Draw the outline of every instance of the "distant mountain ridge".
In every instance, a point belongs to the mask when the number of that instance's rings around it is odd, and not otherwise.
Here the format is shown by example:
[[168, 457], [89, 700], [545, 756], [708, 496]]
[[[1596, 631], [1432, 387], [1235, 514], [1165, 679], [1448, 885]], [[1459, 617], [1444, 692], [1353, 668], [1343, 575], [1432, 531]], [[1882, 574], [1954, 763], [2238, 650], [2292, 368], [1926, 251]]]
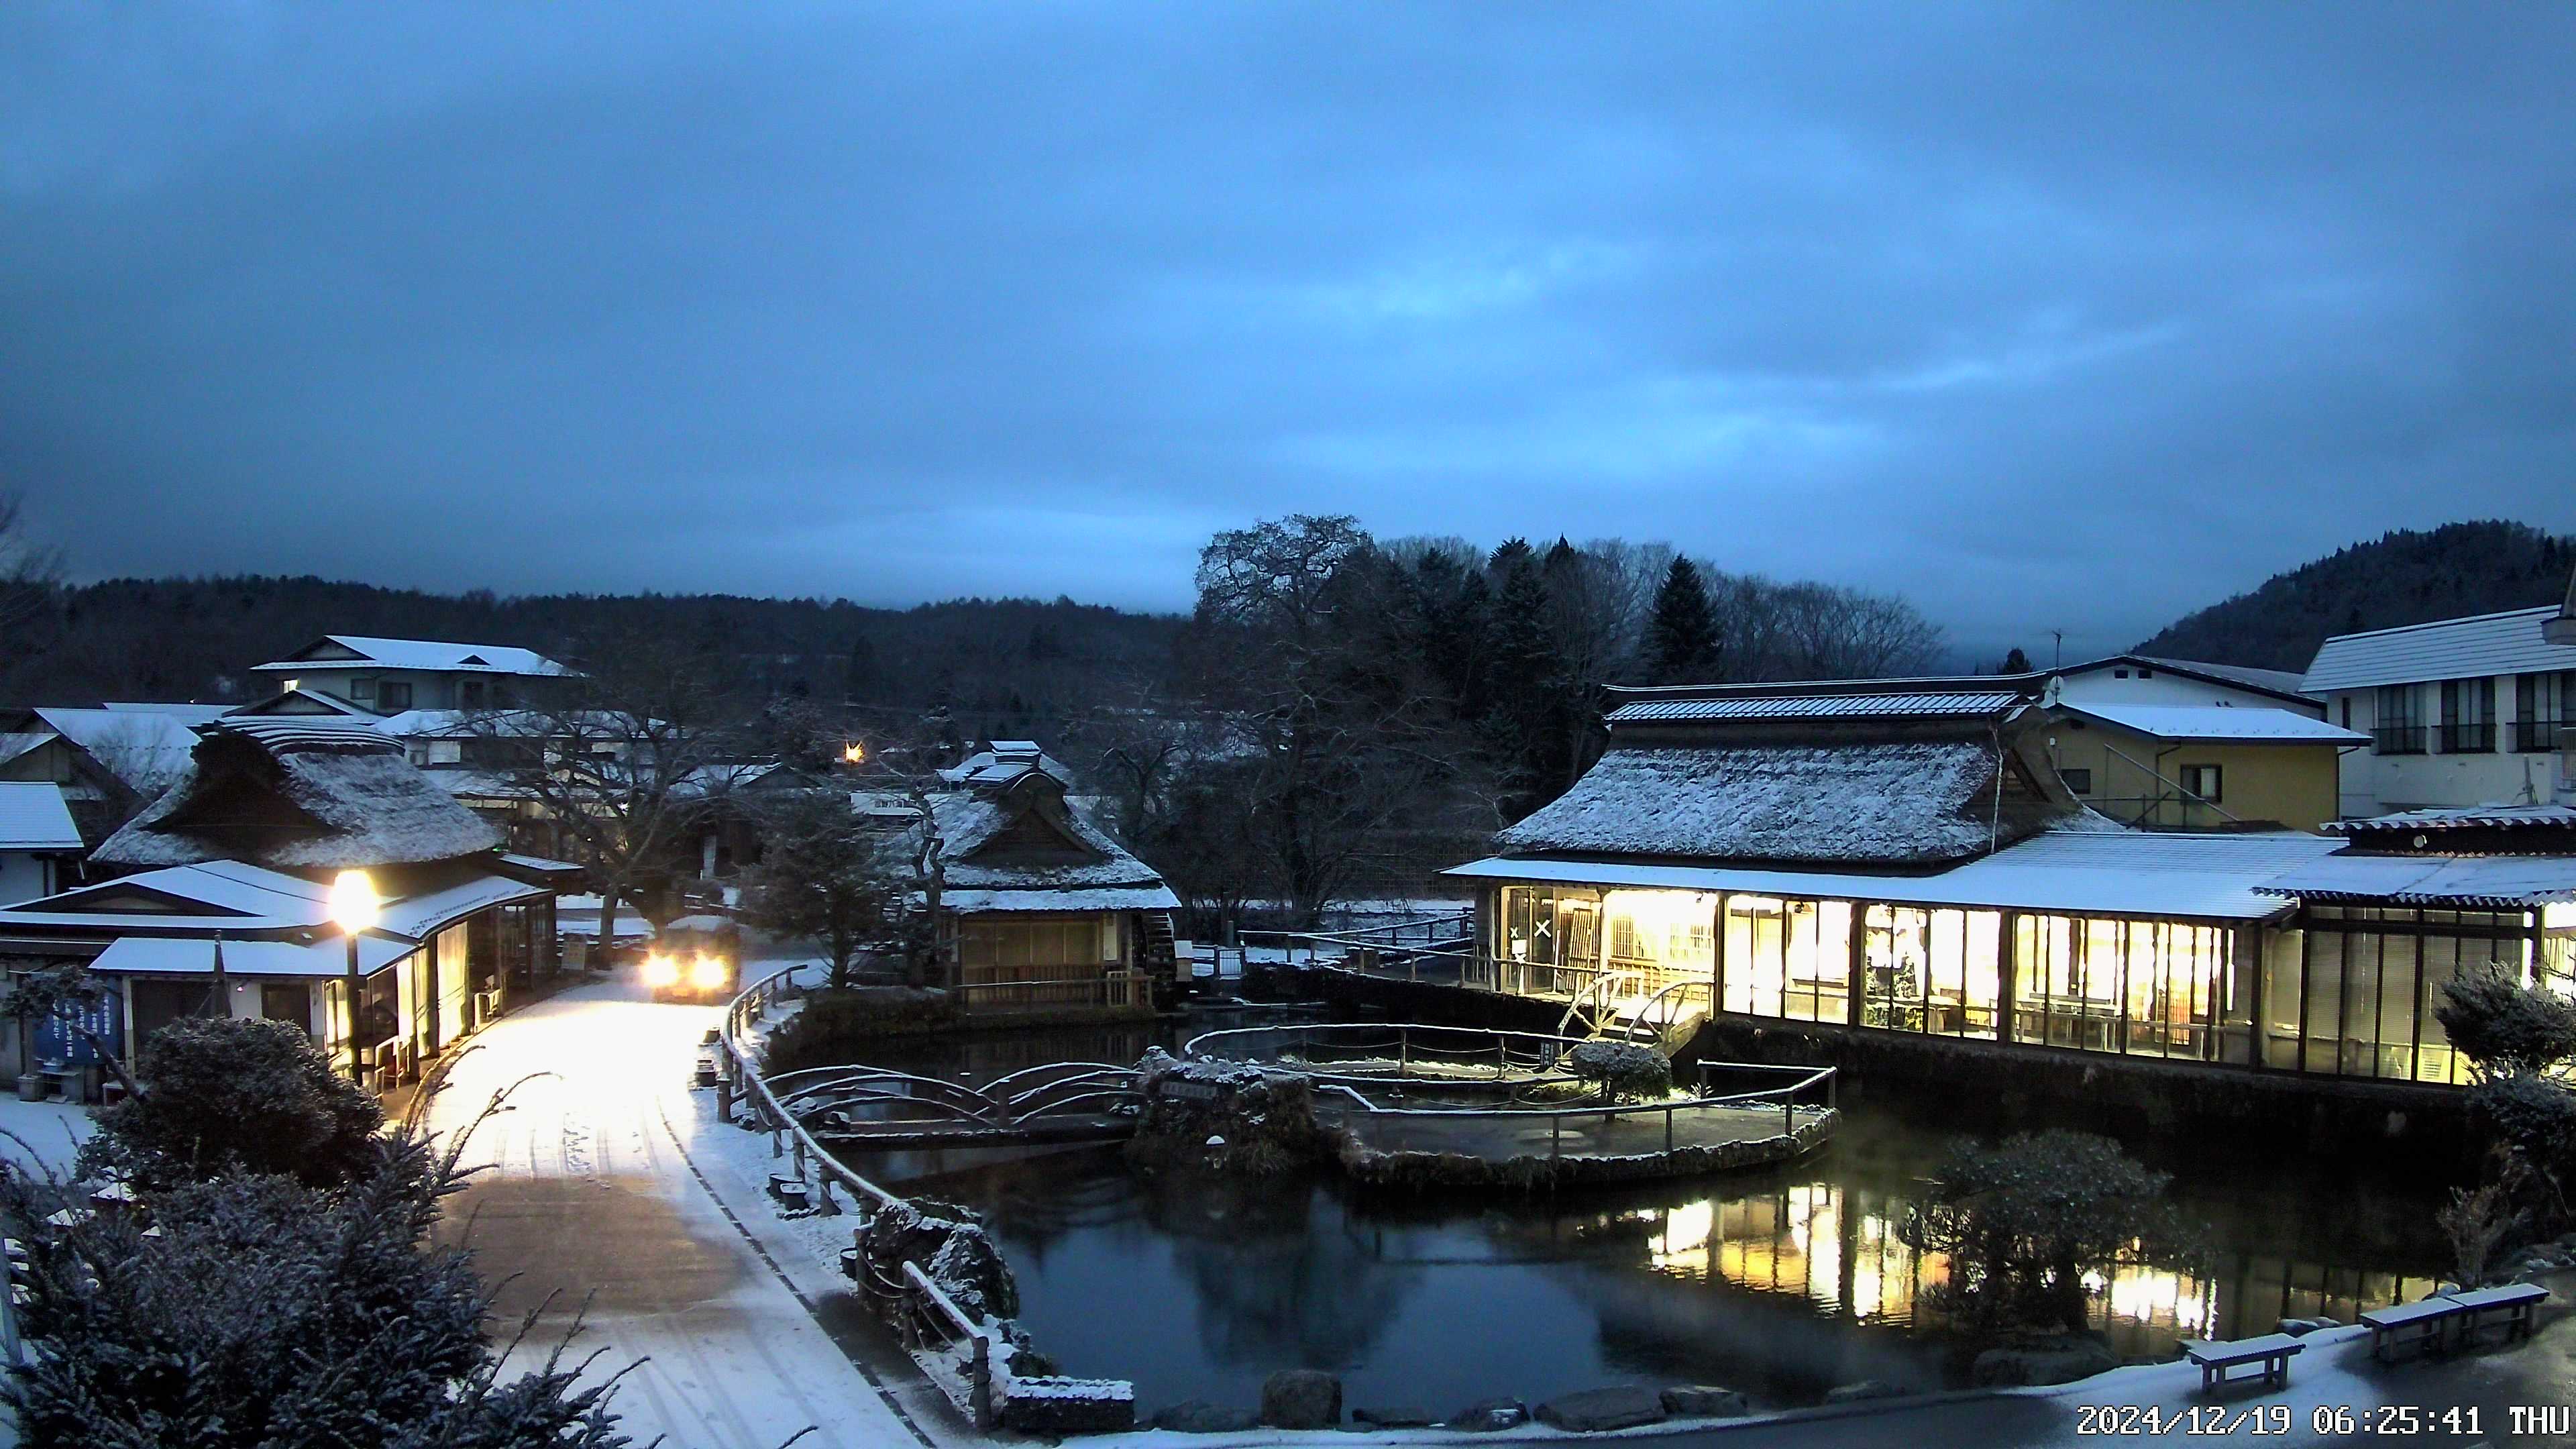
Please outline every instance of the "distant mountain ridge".
[[0, 651], [0, 704], [83, 703], [103, 699], [240, 701], [272, 686], [246, 670], [331, 632], [525, 647], [577, 662], [584, 640], [642, 636], [683, 642], [733, 659], [751, 690], [830, 701], [854, 700], [903, 710], [943, 704], [994, 725], [1097, 706], [1137, 679], [1166, 672], [1181, 616], [1139, 614], [1062, 599], [960, 599], [899, 609], [865, 607], [848, 601], [667, 594], [498, 596], [488, 590], [443, 594], [308, 577], [235, 576], [180, 579], [116, 579], [62, 589], [55, 611]]
[[2321, 643], [2329, 636], [2558, 603], [2564, 597], [2576, 562], [2576, 536], [2559, 536], [2515, 521], [2481, 520], [2448, 524], [2428, 531], [2397, 530], [2276, 575], [2255, 589], [2185, 616], [2134, 648], [2138, 654], [2303, 672]]

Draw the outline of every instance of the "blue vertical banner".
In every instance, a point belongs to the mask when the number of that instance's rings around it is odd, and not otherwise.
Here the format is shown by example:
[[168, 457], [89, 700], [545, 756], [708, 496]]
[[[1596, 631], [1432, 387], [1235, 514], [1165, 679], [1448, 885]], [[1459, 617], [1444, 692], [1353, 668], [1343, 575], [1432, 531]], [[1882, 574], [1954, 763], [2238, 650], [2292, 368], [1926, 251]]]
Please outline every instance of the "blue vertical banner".
[[76, 1007], [67, 1005], [56, 1014], [39, 1021], [34, 1032], [36, 1057], [43, 1061], [59, 1061], [74, 1066], [101, 1065], [103, 1060], [92, 1038], [104, 1043], [112, 1054], [123, 1057], [122, 1027], [123, 1013], [120, 991], [106, 986], [92, 1002]]

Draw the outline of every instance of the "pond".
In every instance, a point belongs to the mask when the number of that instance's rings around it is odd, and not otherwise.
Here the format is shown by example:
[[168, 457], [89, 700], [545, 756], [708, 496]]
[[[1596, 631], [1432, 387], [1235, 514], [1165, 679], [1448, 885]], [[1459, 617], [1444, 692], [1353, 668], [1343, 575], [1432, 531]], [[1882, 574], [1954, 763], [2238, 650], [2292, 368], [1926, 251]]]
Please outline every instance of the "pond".
[[[1190, 1398], [1249, 1406], [1271, 1371], [1308, 1366], [1342, 1374], [1348, 1404], [1448, 1410], [1503, 1393], [1529, 1400], [1612, 1382], [1722, 1383], [1775, 1407], [1817, 1402], [1832, 1386], [1866, 1378], [1927, 1390], [1965, 1381], [1922, 1294], [1945, 1275], [1942, 1260], [1907, 1248], [1897, 1233], [1916, 1191], [1952, 1139], [1865, 1109], [1850, 1112], [1834, 1145], [1806, 1162], [1760, 1173], [1542, 1199], [1509, 1195], [1421, 1198], [1360, 1192], [1330, 1173], [1261, 1184], [1130, 1173], [1116, 1148], [857, 1155], [852, 1165], [900, 1189], [962, 1201], [985, 1213], [1022, 1289], [1024, 1325], [1068, 1373], [1133, 1379], [1144, 1411]], [[2346, 1168], [2196, 1163], [2141, 1151], [2176, 1176], [2175, 1198], [2207, 1242], [2201, 1274], [2140, 1262], [2096, 1285], [2095, 1318], [2122, 1356], [2170, 1358], [2177, 1338], [2267, 1331], [2280, 1316], [2338, 1316], [2428, 1292], [2445, 1255], [2430, 1225], [2438, 1194], [2397, 1184], [2359, 1184]], [[886, 1065], [977, 1079], [1049, 1059], [1131, 1060], [1157, 1038], [1144, 1030], [916, 1044]]]

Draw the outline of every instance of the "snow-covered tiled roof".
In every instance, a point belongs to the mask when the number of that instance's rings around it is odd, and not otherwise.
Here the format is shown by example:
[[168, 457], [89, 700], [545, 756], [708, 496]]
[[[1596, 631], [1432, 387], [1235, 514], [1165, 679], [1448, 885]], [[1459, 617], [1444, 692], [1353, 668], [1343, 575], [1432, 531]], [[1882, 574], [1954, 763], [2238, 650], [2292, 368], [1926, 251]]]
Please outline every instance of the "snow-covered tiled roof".
[[256, 671], [294, 673], [327, 670], [386, 668], [447, 672], [463, 671], [525, 676], [554, 676], [572, 673], [565, 666], [533, 651], [519, 647], [332, 634], [296, 653], [308, 654], [328, 643], [355, 654], [357, 658], [302, 658], [294, 656], [253, 666]]
[[1495, 837], [1504, 850], [1768, 861], [1826, 861], [1871, 865], [1916, 864], [1975, 855], [2033, 828], [2018, 799], [1989, 812], [1999, 758], [1983, 739], [1830, 744], [1612, 748], [1564, 795]]
[[1763, 695], [1694, 699], [1633, 699], [1616, 707], [1606, 717], [1610, 724], [1676, 721], [1729, 721], [1831, 718], [1866, 719], [1983, 717], [2006, 711], [2025, 697], [2013, 691], [1960, 691], [1952, 692]]
[[1069, 786], [1073, 780], [1073, 773], [1058, 760], [1044, 754], [1033, 741], [995, 741], [990, 748], [970, 755], [954, 766], [941, 769], [936, 773], [950, 785], [1003, 786], [1032, 770], [1042, 771]]
[[58, 785], [38, 782], [0, 782], [0, 850], [77, 850], [83, 843]]
[[2303, 689], [2310, 695], [2395, 684], [2576, 669], [2576, 645], [2550, 645], [2543, 636], [2543, 622], [2559, 615], [2557, 606], [2538, 607], [2331, 637], [2320, 647], [2304, 678]]
[[2348, 835], [2476, 829], [2554, 828], [2576, 830], [2576, 806], [2557, 804], [2532, 804], [2429, 808], [2327, 823], [2321, 828], [2332, 833]]
[[2462, 857], [2363, 855], [2337, 855], [2323, 858], [2281, 875], [2259, 888], [2268, 894], [2331, 901], [2378, 901], [2411, 906], [2466, 906], [2524, 910], [2552, 902], [2576, 900], [2576, 856], [2484, 856]]
[[2182, 741], [2366, 745], [2371, 737], [2294, 711], [2261, 707], [2136, 705], [2120, 703], [2066, 702], [2063, 709], [2160, 739]]
[[1996, 853], [1930, 876], [1904, 876], [1772, 867], [1697, 866], [1495, 857], [1452, 868], [1442, 874], [1464, 878], [1801, 896], [1935, 906], [2011, 909], [2078, 915], [2260, 920], [2281, 914], [2289, 905], [2258, 888], [2284, 871], [2339, 849], [2336, 841], [2292, 832], [2203, 835], [2123, 830], [2047, 830]]

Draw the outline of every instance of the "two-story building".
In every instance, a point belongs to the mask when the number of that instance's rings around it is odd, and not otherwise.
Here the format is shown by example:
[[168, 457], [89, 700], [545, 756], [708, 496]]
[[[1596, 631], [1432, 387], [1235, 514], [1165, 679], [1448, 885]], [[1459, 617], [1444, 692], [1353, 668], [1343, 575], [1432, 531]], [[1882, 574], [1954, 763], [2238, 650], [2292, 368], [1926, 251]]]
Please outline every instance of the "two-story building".
[[2368, 743], [2345, 758], [2339, 813], [2352, 818], [2431, 808], [2576, 801], [2576, 640], [2553, 642], [2547, 629], [2563, 612], [2546, 606], [2336, 636], [2323, 643], [2304, 678], [2304, 689], [2326, 706], [2330, 722], [2368, 735]]
[[531, 701], [547, 681], [570, 676], [568, 667], [533, 651], [518, 647], [328, 634], [282, 658], [254, 666], [253, 672], [279, 683], [281, 689], [323, 692], [379, 716], [390, 716], [417, 709], [480, 711]]

